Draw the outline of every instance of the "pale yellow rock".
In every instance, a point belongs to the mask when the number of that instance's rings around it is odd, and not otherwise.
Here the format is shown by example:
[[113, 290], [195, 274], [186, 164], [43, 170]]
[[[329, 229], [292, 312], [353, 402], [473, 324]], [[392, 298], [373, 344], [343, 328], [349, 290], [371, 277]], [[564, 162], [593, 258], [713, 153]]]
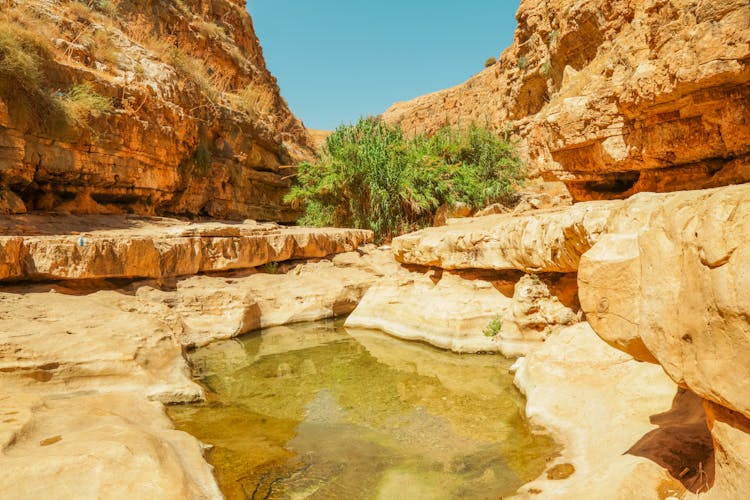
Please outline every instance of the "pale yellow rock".
[[516, 269], [528, 272], [573, 272], [577, 270], [581, 255], [590, 248], [607, 228], [607, 222], [611, 213], [621, 202], [605, 202], [583, 203], [560, 209], [541, 210], [521, 215], [496, 215], [459, 220], [441, 228], [429, 228], [395, 238], [392, 243], [393, 252], [398, 262], [451, 269], [490, 269], [499, 270]]
[[175, 291], [161, 291], [148, 286], [138, 287], [136, 293], [141, 298], [158, 303], [171, 303], [184, 328], [177, 336], [182, 344], [200, 346], [216, 340], [229, 338], [260, 328], [336, 317], [351, 313], [374, 280], [390, 267], [397, 268], [397, 264], [392, 261], [384, 266], [376, 262], [391, 254], [385, 251], [373, 251], [361, 257], [358, 253], [340, 254], [331, 261], [301, 264], [285, 273], [271, 274], [260, 272], [246, 276], [213, 277], [209, 276], [196, 276], [178, 280]]
[[202, 445], [192, 436], [174, 429], [161, 404], [145, 400], [139, 393], [120, 392], [118, 393], [31, 399], [26, 395], [0, 395], [0, 438], [6, 433], [12, 434], [12, 439], [0, 439], [0, 483], [3, 497], [17, 499], [45, 498], [54, 499], [122, 499], [147, 498], [182, 499], [223, 499], [212, 474], [212, 468], [204, 461]]
[[[689, 388], [702, 397], [750, 416], [750, 394], [744, 382], [750, 378], [750, 325], [746, 319], [750, 308], [750, 248], [750, 184], [708, 190], [676, 193], [666, 196], [641, 194], [626, 202], [623, 209], [613, 216], [610, 226], [623, 228], [623, 233], [601, 239], [582, 259], [579, 274], [579, 288], [582, 307], [600, 337], [642, 359], [649, 359], [649, 352], [676, 382]], [[632, 224], [634, 214], [644, 223]]]
[[[706, 402], [706, 411], [709, 428], [714, 441], [716, 474], [713, 484], [709, 484], [700, 490], [700, 498], [721, 500], [726, 499], [743, 498], [750, 489], [750, 420], [738, 413], [711, 402]], [[706, 484], [711, 476], [706, 476], [698, 484]]]
[[[399, 338], [422, 341], [457, 352], [501, 352], [507, 355], [517, 355], [535, 347], [561, 325], [576, 322], [575, 314], [551, 295], [546, 285], [537, 278], [525, 277], [516, 283], [498, 276], [494, 281], [488, 277], [464, 276], [440, 271], [428, 271], [427, 273], [403, 272], [396, 278], [387, 278], [379, 281], [370, 288], [345, 323], [347, 327], [377, 329]], [[500, 325], [494, 332], [484, 333], [493, 321]]]
[[535, 498], [594, 499], [659, 499], [657, 489], [661, 482], [670, 480], [663, 468], [651, 460], [625, 453], [646, 434], [656, 428], [648, 419], [670, 409], [677, 387], [658, 366], [634, 361], [627, 355], [609, 346], [599, 339], [587, 323], [583, 322], [567, 328], [548, 338], [542, 346], [517, 362], [515, 383], [527, 397], [526, 413], [532, 425], [546, 430], [564, 447], [561, 455], [550, 466], [567, 463], [574, 465], [575, 471], [568, 479], [548, 480], [545, 476], [523, 487], [519, 494], [526, 499], [532, 497], [529, 490], [542, 490]]
[[166, 402], [185, 402], [201, 398], [204, 392], [191, 378], [179, 344], [173, 335], [173, 323], [169, 321], [170, 311], [164, 306], [152, 313], [141, 311], [141, 302], [133, 296], [106, 290], [78, 295], [75, 290], [48, 286], [43, 288], [27, 289], [22, 293], [5, 289], [0, 294], [0, 379], [4, 393], [69, 393], [77, 391], [140, 391], [144, 396]]

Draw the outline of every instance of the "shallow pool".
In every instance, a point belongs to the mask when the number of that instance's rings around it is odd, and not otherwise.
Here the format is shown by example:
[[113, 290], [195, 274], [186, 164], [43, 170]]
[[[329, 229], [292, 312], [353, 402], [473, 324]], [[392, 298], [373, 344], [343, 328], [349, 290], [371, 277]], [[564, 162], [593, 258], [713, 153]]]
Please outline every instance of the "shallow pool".
[[341, 323], [331, 321], [272, 328], [234, 340], [216, 343], [197, 350], [191, 355], [196, 375], [210, 392], [207, 403], [169, 407], [169, 413], [179, 428], [214, 446], [208, 458], [215, 467], [217, 478], [227, 498], [413, 499], [426, 498], [498, 498], [511, 493], [541, 473], [547, 460], [555, 454], [555, 444], [548, 438], [532, 434], [523, 416], [523, 399], [513, 385], [508, 369], [512, 361], [494, 355], [459, 355], [420, 344], [401, 341], [378, 332], [344, 329]]

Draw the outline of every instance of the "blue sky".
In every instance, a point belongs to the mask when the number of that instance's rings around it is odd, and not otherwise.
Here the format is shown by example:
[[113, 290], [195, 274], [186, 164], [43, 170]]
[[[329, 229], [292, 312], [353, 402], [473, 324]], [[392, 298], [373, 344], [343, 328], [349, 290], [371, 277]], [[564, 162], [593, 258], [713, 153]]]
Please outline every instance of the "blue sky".
[[351, 123], [361, 116], [380, 114], [393, 103], [459, 84], [482, 69], [485, 60], [491, 56], [497, 57], [512, 41], [518, 0], [248, 0], [247, 5], [262, 45], [267, 66], [277, 78], [282, 91], [292, 110], [309, 128], [330, 130], [342, 123]]

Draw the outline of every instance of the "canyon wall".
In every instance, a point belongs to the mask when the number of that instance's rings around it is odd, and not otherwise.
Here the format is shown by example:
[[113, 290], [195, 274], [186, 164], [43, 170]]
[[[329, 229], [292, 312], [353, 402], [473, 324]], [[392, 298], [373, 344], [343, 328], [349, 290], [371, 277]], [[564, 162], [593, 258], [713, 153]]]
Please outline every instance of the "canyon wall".
[[0, 60], [6, 65], [0, 72], [0, 212], [19, 213], [29, 210], [92, 213], [172, 214], [292, 221], [299, 215], [281, 202], [295, 170], [290, 165], [311, 155], [311, 142], [303, 125], [290, 111], [265, 63], [249, 14], [241, 0], [185, 0], [162, 2], [155, 0], [117, 0], [109, 2], [89, 2], [41, 0], [13, 0], [0, 9]]
[[516, 16], [519, 23], [513, 45], [504, 51], [498, 62], [461, 85], [394, 105], [382, 115], [387, 122], [400, 123], [407, 132], [431, 132], [445, 125], [487, 123], [500, 131], [511, 131], [518, 138], [534, 172], [549, 180], [564, 180], [575, 201], [627, 197], [639, 191], [670, 191], [713, 187], [750, 181], [750, 4], [745, 0], [657, 0], [639, 1], [523, 0]]

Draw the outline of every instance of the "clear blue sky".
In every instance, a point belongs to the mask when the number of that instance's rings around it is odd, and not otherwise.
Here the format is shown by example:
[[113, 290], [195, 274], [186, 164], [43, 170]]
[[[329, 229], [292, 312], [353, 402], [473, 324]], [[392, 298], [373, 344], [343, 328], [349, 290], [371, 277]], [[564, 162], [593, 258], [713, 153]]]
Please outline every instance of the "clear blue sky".
[[282, 93], [294, 113], [310, 128], [331, 130], [341, 123], [351, 123], [361, 116], [380, 114], [396, 101], [406, 100], [460, 83], [481, 70], [486, 59], [498, 55], [512, 43], [518, 0], [248, 0], [247, 5], [263, 48], [267, 66], [278, 79]]

